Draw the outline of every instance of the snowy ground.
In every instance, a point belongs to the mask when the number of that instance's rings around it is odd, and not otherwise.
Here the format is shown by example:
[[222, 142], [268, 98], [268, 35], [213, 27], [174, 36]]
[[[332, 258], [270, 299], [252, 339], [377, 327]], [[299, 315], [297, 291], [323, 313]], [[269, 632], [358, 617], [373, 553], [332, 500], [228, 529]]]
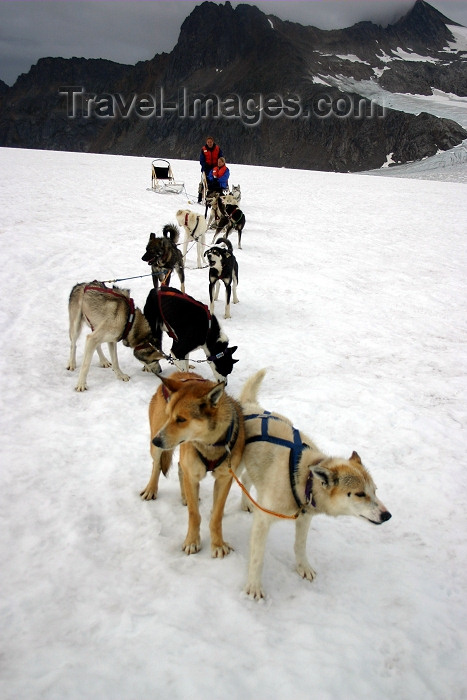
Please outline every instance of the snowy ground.
[[[226, 507], [224, 534], [236, 550], [223, 560], [211, 560], [207, 524], [213, 490], [210, 476], [201, 484], [203, 550], [188, 558], [181, 550], [188, 517], [179, 500], [176, 468], [162, 481], [158, 501], [142, 502], [138, 494], [150, 476], [148, 405], [159, 379], [143, 372], [128, 348], [119, 347], [121, 366], [132, 378], [125, 384], [92, 361], [86, 393], [74, 392], [77, 375], [65, 369], [68, 357], [67, 298], [75, 282], [145, 275], [149, 269], [141, 260], [150, 231], [159, 232], [188, 201], [184, 195], [161, 196], [148, 191], [151, 159], [2, 149], [0, 195], [2, 260], [0, 330], [2, 431], [0, 504], [1, 628], [0, 696], [5, 700], [138, 700], [157, 697], [178, 700], [337, 700], [463, 700], [466, 696], [466, 411], [466, 191], [462, 183], [322, 173], [231, 165], [231, 184], [241, 183], [247, 223], [239, 259], [239, 304], [232, 307], [232, 319], [222, 319], [223, 298], [215, 309], [239, 357], [228, 390], [237, 396], [245, 379], [260, 367], [269, 367], [261, 396], [264, 406], [287, 414], [327, 452], [347, 456], [356, 449], [378, 484], [378, 494], [394, 517], [380, 528], [352, 519], [315, 518], [310, 533], [309, 556], [319, 575], [311, 585], [294, 573], [293, 524], [281, 522], [271, 529], [263, 576], [268, 599], [256, 604], [243, 594], [251, 517], [240, 510], [240, 490], [234, 485]], [[188, 251], [187, 292], [207, 302], [208, 271], [195, 269], [195, 250]], [[176, 178], [184, 180], [190, 199], [198, 186], [198, 163], [173, 161]], [[148, 277], [123, 282], [142, 307], [151, 283]], [[206, 364], [196, 364], [196, 370], [210, 378]]]

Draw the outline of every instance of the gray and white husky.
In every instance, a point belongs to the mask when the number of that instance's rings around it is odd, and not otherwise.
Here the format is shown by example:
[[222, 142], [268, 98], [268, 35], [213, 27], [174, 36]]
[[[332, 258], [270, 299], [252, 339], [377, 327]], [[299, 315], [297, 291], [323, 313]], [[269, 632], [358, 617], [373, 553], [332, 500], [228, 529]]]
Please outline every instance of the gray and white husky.
[[[164, 356], [156, 347], [149, 324], [140, 309], [136, 308], [128, 290], [116, 287], [110, 288], [102, 282], [95, 281], [88, 283], [81, 283], [74, 286], [69, 296], [69, 318], [70, 356], [67, 370], [76, 370], [76, 345], [84, 321], [91, 329], [91, 333], [87, 336], [84, 355], [75, 391], [86, 391], [86, 380], [93, 354], [97, 351], [101, 367], [112, 367], [118, 379], [128, 382], [129, 376], [123, 373], [119, 366], [117, 354], [117, 343], [121, 340], [123, 344], [132, 348], [135, 357], [145, 365], [145, 369], [156, 374], [160, 372], [159, 360]], [[106, 341], [108, 345], [111, 362], [103, 354], [101, 346]]]

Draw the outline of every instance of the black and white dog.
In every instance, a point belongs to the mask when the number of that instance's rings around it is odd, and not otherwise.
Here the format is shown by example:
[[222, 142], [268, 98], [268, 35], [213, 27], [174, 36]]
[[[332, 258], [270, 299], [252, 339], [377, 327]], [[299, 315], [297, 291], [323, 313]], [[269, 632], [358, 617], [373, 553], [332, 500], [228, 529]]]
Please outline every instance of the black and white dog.
[[157, 348], [162, 349], [162, 331], [165, 330], [173, 340], [171, 354], [175, 359], [176, 366], [182, 371], [188, 371], [188, 363], [189, 353], [198, 348], [203, 348], [216, 380], [227, 382], [227, 376], [233, 371], [233, 366], [238, 360], [233, 359], [233, 354], [238, 346], [229, 347], [229, 339], [222, 330], [216, 316], [212, 315], [206, 305], [172, 287], [163, 287], [150, 290], [144, 308], [144, 315], [150, 326]]
[[231, 318], [230, 309], [230, 301], [232, 293], [233, 295], [233, 303], [238, 303], [237, 291], [238, 277], [238, 264], [233, 252], [233, 248], [231, 242], [226, 238], [219, 238], [214, 246], [207, 250], [204, 255], [208, 260], [210, 268], [209, 271], [209, 284], [210, 312], [214, 313], [214, 301], [218, 299], [220, 285], [220, 281], [224, 282], [226, 292], [225, 307], [225, 318]]
[[216, 223], [216, 230], [214, 238], [223, 231], [226, 238], [227, 238], [232, 230], [237, 230], [238, 234], [238, 248], [241, 249], [241, 240], [242, 234], [246, 221], [243, 211], [235, 204], [224, 203], [223, 198], [218, 198], [218, 208], [220, 216]]

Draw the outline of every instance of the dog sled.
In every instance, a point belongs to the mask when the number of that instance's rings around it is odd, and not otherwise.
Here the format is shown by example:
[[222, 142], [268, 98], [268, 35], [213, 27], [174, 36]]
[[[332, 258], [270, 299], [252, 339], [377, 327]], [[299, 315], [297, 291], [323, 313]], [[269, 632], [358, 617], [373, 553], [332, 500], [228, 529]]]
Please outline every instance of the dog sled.
[[173, 174], [172, 168], [168, 160], [160, 159], [156, 159], [152, 161], [152, 169], [151, 188], [154, 192], [162, 194], [180, 194], [184, 189], [184, 182], [176, 181]]

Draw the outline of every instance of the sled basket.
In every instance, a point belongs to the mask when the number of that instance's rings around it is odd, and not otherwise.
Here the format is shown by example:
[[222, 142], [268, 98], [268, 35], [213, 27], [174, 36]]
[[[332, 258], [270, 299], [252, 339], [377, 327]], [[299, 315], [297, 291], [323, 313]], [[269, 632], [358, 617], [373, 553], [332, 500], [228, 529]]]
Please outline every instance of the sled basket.
[[167, 193], [176, 194], [181, 193], [184, 188], [184, 182], [176, 182], [169, 161], [162, 159], [155, 159], [152, 163], [152, 170], [151, 189], [155, 192], [163, 194]]

